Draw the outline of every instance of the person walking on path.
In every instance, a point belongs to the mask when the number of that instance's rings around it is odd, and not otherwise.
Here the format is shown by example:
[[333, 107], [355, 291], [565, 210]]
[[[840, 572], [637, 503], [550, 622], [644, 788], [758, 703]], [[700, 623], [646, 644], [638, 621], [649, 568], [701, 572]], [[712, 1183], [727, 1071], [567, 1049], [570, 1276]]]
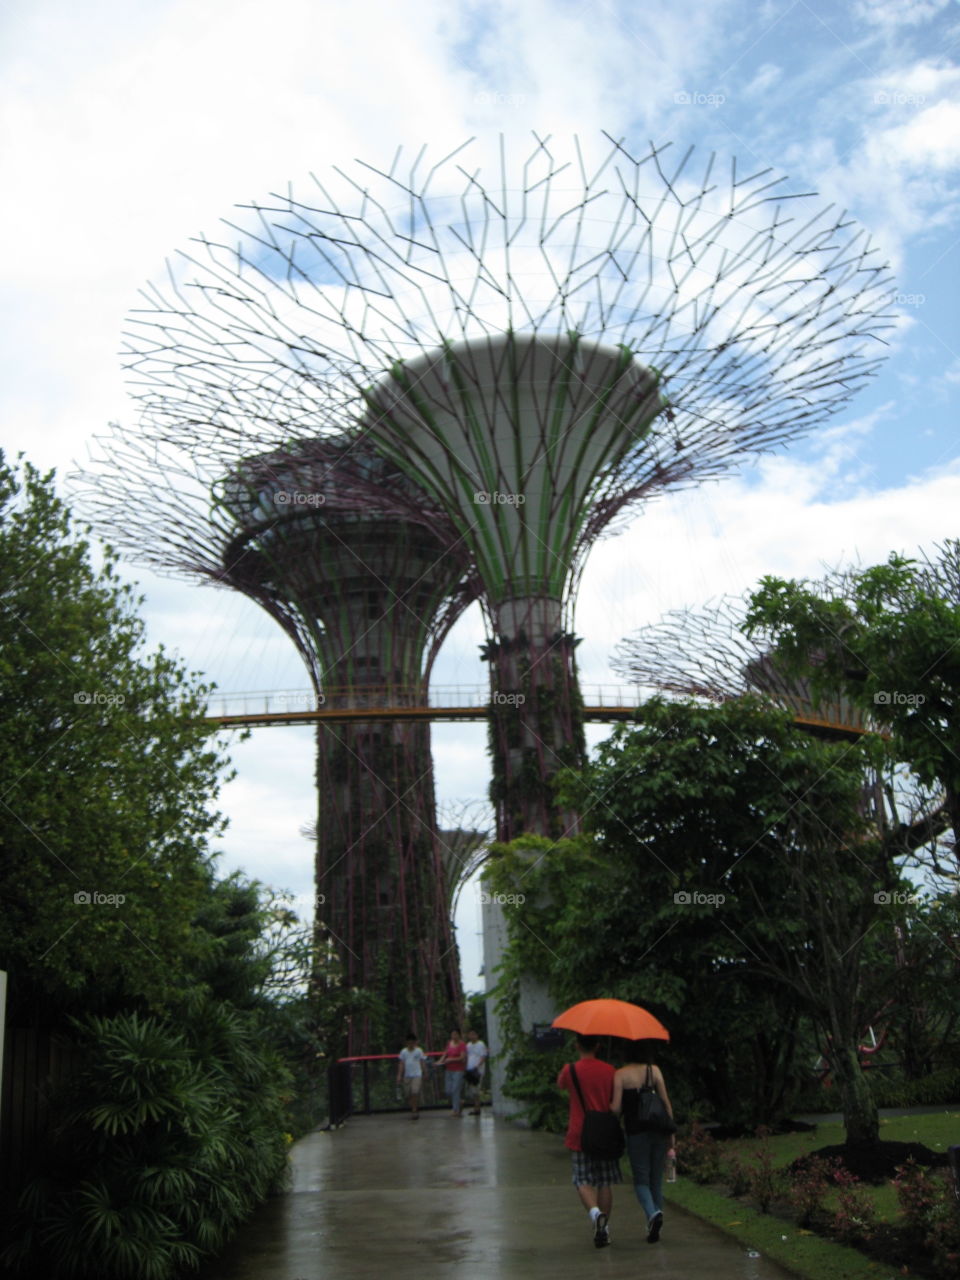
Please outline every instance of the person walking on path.
[[412, 1031], [407, 1034], [405, 1046], [398, 1055], [397, 1086], [403, 1083], [404, 1091], [410, 1107], [412, 1120], [417, 1120], [419, 1116], [419, 1101], [423, 1076], [423, 1065], [426, 1060], [426, 1053], [418, 1046], [416, 1034]]
[[488, 1049], [475, 1029], [469, 1028], [467, 1032], [465, 1082], [467, 1088], [467, 1100], [472, 1103], [470, 1114], [481, 1115], [481, 1094], [486, 1060], [488, 1056]]
[[672, 1123], [672, 1107], [661, 1070], [652, 1062], [652, 1044], [648, 1041], [636, 1041], [629, 1044], [626, 1065], [615, 1072], [611, 1108], [616, 1113], [622, 1112], [627, 1148], [636, 1196], [647, 1217], [647, 1242], [651, 1244], [658, 1242], [663, 1223], [663, 1203], [662, 1194], [665, 1159], [674, 1141], [672, 1132], [639, 1119], [642, 1092], [656, 1091]]
[[[581, 1202], [588, 1212], [593, 1229], [595, 1247], [601, 1248], [609, 1244], [608, 1222], [612, 1211], [612, 1187], [622, 1181], [619, 1161], [596, 1159], [583, 1152], [580, 1143], [584, 1112], [569, 1064], [562, 1068], [557, 1078], [557, 1086], [569, 1093], [569, 1115], [565, 1144], [572, 1154], [573, 1181]], [[605, 1111], [611, 1107], [615, 1072], [613, 1066], [596, 1058], [598, 1037], [578, 1034], [575, 1039], [580, 1056], [575, 1069], [586, 1110]]]
[[450, 1034], [450, 1039], [435, 1065], [446, 1067], [445, 1091], [451, 1100], [452, 1115], [462, 1116], [462, 1104], [461, 1100], [464, 1080], [467, 1046], [463, 1040], [460, 1028], [453, 1028]]

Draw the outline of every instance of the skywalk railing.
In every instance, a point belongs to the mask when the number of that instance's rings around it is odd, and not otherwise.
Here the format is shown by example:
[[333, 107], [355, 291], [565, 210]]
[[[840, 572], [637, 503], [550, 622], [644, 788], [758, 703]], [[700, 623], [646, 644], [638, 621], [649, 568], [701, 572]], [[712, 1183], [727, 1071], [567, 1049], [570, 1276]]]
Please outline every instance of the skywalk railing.
[[[342, 1123], [351, 1115], [405, 1110], [409, 1105], [397, 1081], [398, 1055], [366, 1055], [339, 1059], [329, 1067], [329, 1126], [333, 1127]], [[444, 1087], [445, 1069], [436, 1067], [434, 1061], [443, 1051], [427, 1051], [418, 1105], [421, 1110], [437, 1109], [450, 1106]], [[485, 1096], [481, 1087], [479, 1104], [482, 1105]]]
[[[205, 721], [210, 725], [223, 728], [387, 720], [438, 721], [485, 721], [498, 700], [517, 707], [519, 699], [513, 692], [490, 690], [488, 685], [433, 685], [427, 692], [415, 686], [365, 684], [348, 687], [328, 687], [319, 696], [312, 690], [257, 691], [215, 694], [209, 700]], [[813, 707], [789, 696], [780, 703], [792, 713], [798, 725], [814, 733], [854, 737], [879, 730], [864, 710], [842, 699], [826, 700]], [[636, 686], [587, 684], [580, 687], [586, 721], [607, 722], [632, 719], [635, 710], [650, 696], [650, 691]]]
[[[414, 687], [390, 685], [369, 685], [327, 688], [319, 698], [313, 690], [252, 691], [213, 694], [208, 703], [207, 714], [208, 718], [242, 716], [280, 716], [286, 714], [328, 712], [347, 707], [385, 707], [475, 710], [486, 712], [495, 696], [486, 684], [472, 685], [432, 685], [425, 698], [422, 690]], [[644, 698], [635, 686], [597, 685], [582, 685], [581, 694], [585, 706], [604, 708], [638, 707]]]

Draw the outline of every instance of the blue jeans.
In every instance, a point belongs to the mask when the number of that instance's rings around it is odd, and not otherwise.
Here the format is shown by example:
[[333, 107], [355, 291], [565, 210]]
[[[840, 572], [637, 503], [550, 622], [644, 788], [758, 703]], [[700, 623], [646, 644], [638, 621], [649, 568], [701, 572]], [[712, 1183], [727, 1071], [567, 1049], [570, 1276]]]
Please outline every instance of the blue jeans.
[[444, 1084], [446, 1094], [450, 1097], [452, 1109], [459, 1112], [462, 1106], [461, 1099], [464, 1077], [464, 1071], [447, 1071]]
[[643, 1132], [626, 1136], [626, 1146], [631, 1168], [636, 1196], [647, 1217], [648, 1224], [655, 1213], [662, 1211], [663, 1204], [662, 1193], [664, 1167], [666, 1155], [672, 1144], [672, 1135], [653, 1132]]

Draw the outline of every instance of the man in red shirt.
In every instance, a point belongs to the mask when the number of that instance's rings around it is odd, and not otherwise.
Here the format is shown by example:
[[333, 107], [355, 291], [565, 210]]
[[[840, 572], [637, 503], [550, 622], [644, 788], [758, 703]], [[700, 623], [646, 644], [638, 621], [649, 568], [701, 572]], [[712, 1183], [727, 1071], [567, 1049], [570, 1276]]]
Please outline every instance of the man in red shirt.
[[[569, 1065], [565, 1065], [558, 1075], [557, 1086], [569, 1092], [569, 1120], [564, 1144], [572, 1153], [573, 1181], [582, 1204], [588, 1211], [593, 1229], [595, 1246], [600, 1249], [609, 1243], [607, 1225], [612, 1209], [612, 1186], [623, 1181], [618, 1160], [602, 1160], [590, 1157], [581, 1150], [580, 1142], [584, 1111]], [[614, 1067], [596, 1058], [598, 1037], [578, 1035], [576, 1041], [579, 1053], [576, 1076], [587, 1110], [605, 1111], [609, 1109], [613, 1093]]]

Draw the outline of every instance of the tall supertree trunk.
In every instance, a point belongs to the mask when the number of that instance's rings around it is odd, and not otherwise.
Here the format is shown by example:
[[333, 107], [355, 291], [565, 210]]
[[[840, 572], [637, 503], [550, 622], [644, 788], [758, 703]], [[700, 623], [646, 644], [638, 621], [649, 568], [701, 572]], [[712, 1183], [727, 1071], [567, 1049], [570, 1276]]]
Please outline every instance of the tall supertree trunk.
[[560, 768], [582, 766], [586, 757], [582, 706], [575, 660], [576, 639], [563, 629], [562, 606], [558, 600], [542, 597], [508, 601], [492, 610], [491, 627], [496, 638], [483, 648], [490, 665], [491, 698], [490, 739], [493, 766], [492, 797], [495, 806], [498, 840], [510, 840], [526, 832], [557, 838], [579, 831], [578, 815], [558, 807], [553, 792], [553, 779]]
[[352, 1020], [344, 1048], [345, 1053], [388, 1052], [400, 1045], [411, 1028], [428, 1043], [435, 1043], [459, 1017], [462, 1004], [458, 954], [449, 917], [446, 877], [439, 852], [428, 723], [372, 721], [319, 726], [317, 758], [318, 810], [316, 864], [318, 939], [333, 946], [340, 957], [341, 983], [373, 994], [375, 1009]]

